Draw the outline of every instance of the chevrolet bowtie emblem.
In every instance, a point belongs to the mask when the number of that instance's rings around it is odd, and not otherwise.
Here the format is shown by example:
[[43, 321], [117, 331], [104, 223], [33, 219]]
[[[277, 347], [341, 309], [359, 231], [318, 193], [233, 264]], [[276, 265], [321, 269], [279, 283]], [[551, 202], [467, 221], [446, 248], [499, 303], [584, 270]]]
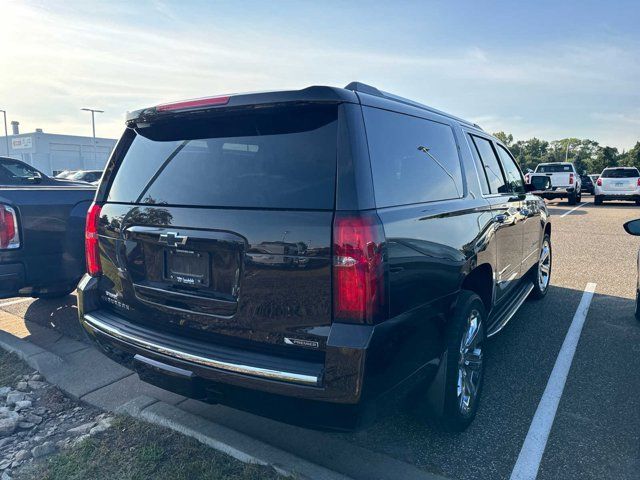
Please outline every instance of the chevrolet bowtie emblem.
[[173, 247], [182, 246], [186, 244], [188, 237], [186, 236], [180, 236], [178, 232], [167, 232], [166, 234], [161, 234], [159, 239], [161, 243], [166, 243], [168, 246]]

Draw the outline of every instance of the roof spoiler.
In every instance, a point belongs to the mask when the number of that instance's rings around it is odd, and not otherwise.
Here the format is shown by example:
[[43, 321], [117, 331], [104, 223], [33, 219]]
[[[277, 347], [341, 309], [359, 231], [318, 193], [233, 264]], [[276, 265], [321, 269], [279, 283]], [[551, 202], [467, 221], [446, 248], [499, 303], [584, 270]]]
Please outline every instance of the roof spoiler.
[[127, 112], [125, 121], [127, 126], [131, 128], [140, 128], [162, 119], [181, 117], [190, 117], [222, 108], [229, 109], [251, 107], [265, 105], [275, 105], [289, 103], [339, 103], [344, 102], [355, 103], [359, 102], [355, 93], [344, 89], [324, 86], [312, 86], [299, 90], [234, 94], [203, 98], [170, 103], [166, 103], [143, 109]]

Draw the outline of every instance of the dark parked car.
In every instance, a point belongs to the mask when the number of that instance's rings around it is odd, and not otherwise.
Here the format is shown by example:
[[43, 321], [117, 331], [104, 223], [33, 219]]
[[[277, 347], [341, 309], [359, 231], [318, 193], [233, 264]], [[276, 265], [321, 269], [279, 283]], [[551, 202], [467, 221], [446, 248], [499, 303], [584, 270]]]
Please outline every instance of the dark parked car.
[[65, 178], [75, 181], [80, 181], [90, 183], [92, 183], [100, 180], [103, 172], [100, 170], [80, 170]]
[[66, 295], [73, 291], [86, 269], [84, 253], [84, 225], [87, 210], [95, 194], [95, 186], [51, 178], [25, 163], [12, 158], [0, 157], [0, 299], [15, 296], [51, 297]]
[[449, 430], [464, 430], [476, 414], [485, 370], [484, 339], [501, 331], [529, 295], [539, 299], [547, 293], [551, 270], [551, 226], [544, 201], [528, 192], [518, 165], [504, 145], [472, 123], [358, 83], [342, 88], [310, 87], [302, 90], [238, 95], [161, 105], [128, 114], [127, 127], [109, 162], [87, 219], [86, 246], [89, 272], [79, 284], [79, 319], [89, 334], [116, 360], [133, 364], [144, 380], [191, 397], [226, 404], [292, 422], [323, 428], [355, 428], [389, 410], [410, 392], [418, 395], [425, 410]]
[[593, 182], [590, 176], [588, 175], [581, 175], [581, 191], [584, 192], [588, 193], [593, 195], [595, 187]]

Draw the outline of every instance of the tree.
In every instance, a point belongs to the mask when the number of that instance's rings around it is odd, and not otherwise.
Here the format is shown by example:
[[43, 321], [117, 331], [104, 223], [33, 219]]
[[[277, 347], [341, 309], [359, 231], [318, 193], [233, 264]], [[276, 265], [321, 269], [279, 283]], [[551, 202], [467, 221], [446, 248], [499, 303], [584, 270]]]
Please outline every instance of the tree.
[[627, 152], [621, 156], [620, 163], [622, 165], [629, 166], [633, 166], [640, 169], [640, 142], [636, 142], [635, 146]]
[[598, 142], [590, 139], [566, 138], [549, 142], [535, 137], [528, 140], [519, 140], [514, 142], [514, 136], [501, 131], [493, 135], [505, 144], [519, 163], [523, 170], [534, 169], [540, 162], [562, 162], [566, 159], [575, 164], [577, 171], [581, 173], [600, 173], [604, 168], [622, 165], [632, 165], [640, 168], [640, 141], [628, 152], [619, 153], [616, 147], [600, 146]]
[[618, 166], [618, 161], [619, 153], [616, 147], [601, 147], [597, 153], [595, 157], [590, 164], [590, 171], [597, 173], [601, 173], [604, 168]]
[[493, 134], [496, 138], [497, 138], [508, 147], [510, 147], [514, 140], [513, 135], [500, 131]]

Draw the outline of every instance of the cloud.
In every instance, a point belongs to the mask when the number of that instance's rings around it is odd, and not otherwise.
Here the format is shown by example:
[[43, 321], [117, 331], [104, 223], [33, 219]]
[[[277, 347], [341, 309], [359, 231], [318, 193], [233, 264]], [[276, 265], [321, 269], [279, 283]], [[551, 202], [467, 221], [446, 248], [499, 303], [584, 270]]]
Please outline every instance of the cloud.
[[[589, 115], [583, 108], [597, 109], [605, 115], [623, 115], [618, 121], [625, 123], [626, 111], [607, 105], [607, 94], [637, 99], [637, 80], [640, 76], [637, 44], [625, 40], [624, 47], [596, 40], [588, 44], [554, 43], [512, 47], [507, 43], [499, 47], [476, 43], [429, 44], [420, 49], [385, 48], [377, 50], [338, 44], [309, 32], [293, 32], [265, 29], [265, 25], [218, 21], [212, 13], [203, 13], [201, 18], [189, 19], [173, 4], [157, 0], [149, 4], [127, 3], [57, 3], [46, 6], [14, 1], [2, 6], [5, 21], [0, 32], [0, 43], [9, 46], [0, 57], [0, 103], [27, 129], [40, 127], [53, 132], [76, 133], [80, 125], [85, 131], [88, 120], [80, 107], [96, 107], [106, 111], [96, 119], [99, 135], [118, 136], [123, 128], [123, 112], [161, 102], [230, 92], [298, 88], [313, 84], [343, 85], [352, 80], [361, 80], [467, 118], [477, 119], [486, 128], [558, 137], [560, 132], [590, 131], [603, 120]], [[611, 138], [616, 138], [614, 119], [607, 123]], [[632, 141], [626, 133], [624, 142]]]

